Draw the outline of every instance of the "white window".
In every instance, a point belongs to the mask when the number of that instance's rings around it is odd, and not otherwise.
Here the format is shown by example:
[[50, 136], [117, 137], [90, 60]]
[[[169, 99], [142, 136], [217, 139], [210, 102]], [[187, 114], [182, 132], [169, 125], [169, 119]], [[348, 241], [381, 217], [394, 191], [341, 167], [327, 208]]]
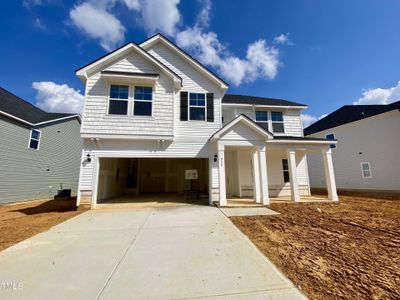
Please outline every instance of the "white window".
[[41, 136], [41, 132], [39, 130], [33, 129], [31, 131], [29, 143], [29, 147], [30, 149], [34, 149], [38, 150], [39, 148], [40, 140]]
[[109, 102], [109, 106], [108, 113], [114, 115], [127, 115], [128, 111], [129, 88], [129, 86], [123, 85], [122, 85], [111, 85], [110, 88]]
[[[336, 139], [334, 134], [332, 133], [328, 134], [326, 136], [327, 141], [328, 140], [334, 140]], [[335, 144], [331, 144], [330, 147], [331, 149], [336, 148], [336, 145]]]
[[152, 114], [152, 96], [153, 92], [152, 87], [135, 86], [134, 99], [134, 104], [133, 115], [140, 116], [151, 116]]
[[288, 164], [288, 160], [286, 159], [282, 159], [283, 178], [285, 183], [290, 182], [289, 168]]
[[205, 121], [206, 115], [206, 107], [205, 94], [203, 93], [190, 93], [189, 100], [189, 120], [194, 120]]
[[283, 113], [281, 112], [271, 112], [272, 128], [274, 133], [283, 133], [285, 132], [284, 128]]
[[370, 163], [368, 162], [362, 162], [361, 165], [362, 177], [365, 178], [371, 178], [372, 176], [370, 165]]
[[268, 121], [268, 112], [266, 111], [256, 111], [255, 114], [256, 123], [257, 123], [264, 128], [268, 130], [269, 130]]

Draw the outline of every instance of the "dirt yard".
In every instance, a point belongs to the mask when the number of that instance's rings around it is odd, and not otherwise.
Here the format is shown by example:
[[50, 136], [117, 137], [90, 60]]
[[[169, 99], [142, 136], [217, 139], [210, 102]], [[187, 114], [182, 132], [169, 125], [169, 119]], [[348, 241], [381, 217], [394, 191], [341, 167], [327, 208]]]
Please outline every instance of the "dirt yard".
[[77, 215], [83, 212], [83, 210], [77, 211], [75, 204], [76, 202], [75, 198], [70, 200], [55, 200], [20, 204], [4, 206], [0, 207], [0, 251], [9, 247], [38, 233], [48, 230], [51, 227]]
[[267, 256], [311, 299], [400, 299], [400, 199], [394, 200], [349, 196], [341, 196], [338, 204], [323, 203], [279, 204], [271, 204], [271, 209], [282, 213], [277, 216], [232, 217], [231, 219], [255, 244], [263, 253]]

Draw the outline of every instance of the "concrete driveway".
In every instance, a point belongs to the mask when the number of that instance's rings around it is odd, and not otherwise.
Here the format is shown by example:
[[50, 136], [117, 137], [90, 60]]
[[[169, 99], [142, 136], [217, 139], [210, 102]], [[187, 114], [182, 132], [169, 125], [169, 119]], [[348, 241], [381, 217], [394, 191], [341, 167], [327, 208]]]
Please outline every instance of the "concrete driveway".
[[267, 258], [263, 256], [249, 240], [215, 207], [187, 205], [176, 207], [135, 210], [105, 210], [89, 211], [54, 227], [50, 230], [18, 244], [0, 253], [0, 299], [179, 299], [202, 298], [245, 299], [306, 299], [287, 278], [281, 274]]

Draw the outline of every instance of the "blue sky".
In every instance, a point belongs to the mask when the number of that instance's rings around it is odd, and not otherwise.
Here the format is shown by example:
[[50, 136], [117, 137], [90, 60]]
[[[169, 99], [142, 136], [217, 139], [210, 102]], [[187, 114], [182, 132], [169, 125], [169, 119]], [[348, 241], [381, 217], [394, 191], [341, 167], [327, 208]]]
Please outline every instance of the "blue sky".
[[86, 0], [74, 1], [52, 0], [1, 1], [0, 8], [1, 12], [0, 25], [2, 67], [0, 85], [21, 97], [45, 109], [55, 111], [73, 111], [81, 108], [83, 85], [73, 72], [78, 68], [130, 40], [139, 42], [156, 32], [162, 32], [199, 59], [231, 84], [229, 92], [287, 99], [307, 104], [309, 108], [305, 113], [304, 122], [311, 122], [345, 104], [389, 103], [400, 99], [400, 33], [400, 0], [353, 0], [319, 1], [315, 0], [245, 1], [223, 0], [211, 1], [147, 0]]

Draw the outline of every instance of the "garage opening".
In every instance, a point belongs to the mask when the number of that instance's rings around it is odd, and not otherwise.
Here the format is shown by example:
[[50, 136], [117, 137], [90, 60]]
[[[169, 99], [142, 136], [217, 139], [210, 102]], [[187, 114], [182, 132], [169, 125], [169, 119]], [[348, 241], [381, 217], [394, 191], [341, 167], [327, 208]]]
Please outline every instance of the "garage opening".
[[97, 198], [97, 203], [101, 204], [122, 203], [189, 203], [208, 204], [208, 159], [204, 158], [100, 158]]

